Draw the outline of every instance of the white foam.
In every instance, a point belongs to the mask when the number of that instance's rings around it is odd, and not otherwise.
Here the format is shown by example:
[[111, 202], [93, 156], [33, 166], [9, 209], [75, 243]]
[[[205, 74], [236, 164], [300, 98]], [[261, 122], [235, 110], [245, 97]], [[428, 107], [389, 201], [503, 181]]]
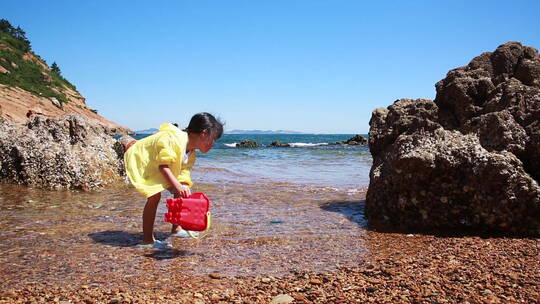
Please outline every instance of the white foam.
[[288, 144], [292, 147], [304, 147], [321, 146], [328, 145], [328, 143], [290, 143]]
[[347, 192], [348, 195], [353, 195], [361, 192], [361, 190], [359, 189], [348, 189]]
[[237, 144], [238, 143], [225, 143], [224, 145], [228, 147], [235, 148]]

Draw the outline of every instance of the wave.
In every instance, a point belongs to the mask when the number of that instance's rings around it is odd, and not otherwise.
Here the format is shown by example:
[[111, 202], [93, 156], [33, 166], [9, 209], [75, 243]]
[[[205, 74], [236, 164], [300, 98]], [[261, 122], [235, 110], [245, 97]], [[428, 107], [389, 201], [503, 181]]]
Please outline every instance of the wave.
[[235, 173], [231, 171], [231, 170], [223, 168], [209, 167], [196, 167], [195, 171], [208, 172], [217, 172], [231, 173]]
[[237, 144], [236, 142], [232, 143], [224, 143], [224, 145], [228, 147], [235, 148]]

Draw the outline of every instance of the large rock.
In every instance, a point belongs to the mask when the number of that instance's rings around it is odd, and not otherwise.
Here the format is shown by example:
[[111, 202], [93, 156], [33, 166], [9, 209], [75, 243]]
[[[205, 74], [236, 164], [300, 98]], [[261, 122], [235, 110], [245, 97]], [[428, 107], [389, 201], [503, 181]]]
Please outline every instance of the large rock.
[[506, 232], [524, 234], [540, 234], [540, 188], [538, 184], [540, 177], [540, 57], [537, 50], [524, 46], [517, 42], [510, 42], [500, 46], [492, 53], [485, 53], [475, 58], [466, 66], [451, 70], [444, 79], [436, 83], [437, 95], [435, 101], [424, 99], [402, 99], [385, 109], [376, 109], [371, 118], [369, 144], [373, 159], [366, 205], [366, 214], [370, 225], [404, 228], [436, 228], [467, 229], [477, 231]]
[[123, 148], [119, 142], [107, 134], [107, 128], [80, 115], [69, 115], [58, 118], [51, 118], [35, 115], [24, 125], [13, 124], [4, 119], [0, 119], [0, 181], [30, 186], [53, 189], [78, 189], [89, 190], [105, 185], [121, 178], [124, 173], [122, 156]]

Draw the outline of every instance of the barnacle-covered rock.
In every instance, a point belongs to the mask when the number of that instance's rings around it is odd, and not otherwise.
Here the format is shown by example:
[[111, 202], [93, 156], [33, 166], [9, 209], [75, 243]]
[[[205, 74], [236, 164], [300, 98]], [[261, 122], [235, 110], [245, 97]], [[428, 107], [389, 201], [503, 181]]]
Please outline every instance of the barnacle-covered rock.
[[492, 53], [485, 53], [475, 58], [466, 66], [451, 70], [444, 79], [436, 83], [437, 95], [434, 101], [423, 99], [400, 99], [386, 109], [376, 109], [371, 117], [369, 144], [373, 159], [366, 205], [366, 214], [370, 225], [406, 228], [434, 228], [467, 229], [477, 231], [504, 232], [523, 234], [540, 234], [540, 189], [538, 182], [540, 175], [540, 73], [540, 57], [537, 50], [517, 42], [510, 42], [500, 46]]
[[123, 147], [117, 140], [112, 137], [102, 125], [88, 120], [85, 116], [77, 115], [68, 115], [57, 118], [51, 118], [39, 115], [35, 115], [24, 125], [13, 124], [5, 120], [0, 121], [0, 180], [5, 182], [50, 189], [78, 189], [89, 190], [108, 184], [124, 175], [123, 162]]

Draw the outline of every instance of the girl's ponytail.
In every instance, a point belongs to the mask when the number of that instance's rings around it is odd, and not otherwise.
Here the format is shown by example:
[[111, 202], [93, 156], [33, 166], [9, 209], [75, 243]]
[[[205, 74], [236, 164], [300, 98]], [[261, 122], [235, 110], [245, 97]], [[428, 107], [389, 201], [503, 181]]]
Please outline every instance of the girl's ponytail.
[[217, 119], [212, 115], [206, 112], [201, 112], [203, 113], [198, 113], [193, 116], [190, 121], [188, 127], [183, 131], [190, 133], [195, 133], [199, 134], [206, 130], [217, 139], [221, 137], [223, 133], [223, 127], [224, 123]]

